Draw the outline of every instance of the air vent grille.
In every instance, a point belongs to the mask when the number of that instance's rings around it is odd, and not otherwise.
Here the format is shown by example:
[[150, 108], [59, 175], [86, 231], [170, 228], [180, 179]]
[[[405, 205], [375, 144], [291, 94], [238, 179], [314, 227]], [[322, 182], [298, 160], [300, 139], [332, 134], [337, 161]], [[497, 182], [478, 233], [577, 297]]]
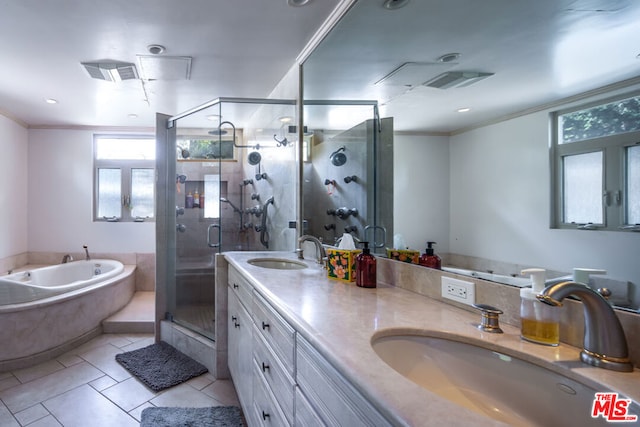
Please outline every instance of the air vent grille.
[[108, 81], [112, 81], [131, 80], [138, 79], [138, 73], [135, 64], [115, 61], [101, 61], [97, 62], [85, 62], [81, 63], [88, 73], [91, 78]]

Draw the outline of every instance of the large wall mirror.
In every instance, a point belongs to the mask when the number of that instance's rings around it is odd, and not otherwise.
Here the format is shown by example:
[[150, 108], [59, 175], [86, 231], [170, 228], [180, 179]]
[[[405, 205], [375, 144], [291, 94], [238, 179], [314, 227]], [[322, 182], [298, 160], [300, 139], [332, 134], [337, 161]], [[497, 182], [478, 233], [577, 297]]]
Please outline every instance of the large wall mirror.
[[[444, 264], [505, 277], [518, 276], [524, 267], [547, 268], [549, 278], [569, 274], [577, 267], [606, 270], [606, 276], [592, 277], [615, 291], [611, 303], [636, 312], [640, 306], [640, 233], [626, 230], [610, 231], [554, 227], [550, 149], [553, 112], [570, 111], [595, 102], [640, 94], [640, 51], [635, 41], [640, 38], [640, 3], [629, 0], [547, 0], [538, 2], [403, 0], [355, 1], [303, 63], [303, 100], [376, 100], [380, 118], [392, 121], [393, 157], [377, 157], [375, 167], [393, 167], [393, 189], [390, 203], [393, 217], [393, 235], [386, 238], [388, 247], [397, 236], [409, 248], [424, 251], [426, 241], [436, 241], [435, 250], [443, 256]], [[367, 117], [352, 116], [343, 106], [324, 106], [321, 114], [304, 113], [305, 126], [334, 135], [354, 129], [353, 123], [366, 123]], [[320, 155], [329, 163], [338, 146]]]

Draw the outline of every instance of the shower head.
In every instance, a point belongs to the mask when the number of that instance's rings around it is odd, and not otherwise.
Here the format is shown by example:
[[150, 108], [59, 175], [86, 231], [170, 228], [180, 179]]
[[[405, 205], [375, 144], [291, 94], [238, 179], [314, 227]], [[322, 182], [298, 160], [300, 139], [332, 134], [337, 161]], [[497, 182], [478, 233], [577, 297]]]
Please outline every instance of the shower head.
[[346, 156], [343, 152], [346, 148], [344, 145], [330, 155], [330, 159], [332, 164], [335, 166], [341, 166], [345, 164], [347, 160]]

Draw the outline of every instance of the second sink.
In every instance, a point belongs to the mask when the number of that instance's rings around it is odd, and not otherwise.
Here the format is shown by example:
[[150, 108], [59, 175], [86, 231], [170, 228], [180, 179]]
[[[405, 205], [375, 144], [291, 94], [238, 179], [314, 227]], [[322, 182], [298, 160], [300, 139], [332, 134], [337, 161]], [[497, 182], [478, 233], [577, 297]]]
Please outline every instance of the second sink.
[[[372, 337], [372, 348], [383, 361], [403, 376], [426, 389], [469, 409], [511, 425], [528, 426], [542, 425], [547, 426], [563, 426], [572, 425], [591, 426], [608, 424], [603, 418], [591, 418], [591, 412], [595, 393], [610, 391], [603, 389], [595, 389], [550, 370], [518, 358], [479, 346], [438, 337], [400, 333], [393, 335], [383, 334]], [[640, 408], [636, 403], [632, 403], [629, 414], [640, 414]]]

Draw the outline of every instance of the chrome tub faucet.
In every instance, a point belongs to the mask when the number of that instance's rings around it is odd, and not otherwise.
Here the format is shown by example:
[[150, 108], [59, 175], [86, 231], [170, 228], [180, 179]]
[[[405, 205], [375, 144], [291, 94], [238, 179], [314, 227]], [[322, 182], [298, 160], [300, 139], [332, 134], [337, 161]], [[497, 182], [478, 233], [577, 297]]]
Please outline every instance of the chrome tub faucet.
[[70, 262], [74, 260], [72, 256], [69, 254], [65, 254], [62, 259], [62, 264]]
[[83, 245], [83, 249], [85, 250], [86, 257], [85, 255], [85, 260], [89, 261], [90, 259], [91, 261], [91, 258], [89, 254], [88, 247], [87, 245]]
[[601, 368], [623, 372], [631, 372], [634, 368], [629, 358], [627, 343], [623, 329], [612, 307], [602, 295], [582, 283], [569, 281], [548, 285], [537, 298], [542, 302], [552, 306], [561, 306], [563, 299], [570, 295], [576, 296], [582, 301], [584, 312], [584, 338], [583, 349], [580, 354], [580, 361]]

